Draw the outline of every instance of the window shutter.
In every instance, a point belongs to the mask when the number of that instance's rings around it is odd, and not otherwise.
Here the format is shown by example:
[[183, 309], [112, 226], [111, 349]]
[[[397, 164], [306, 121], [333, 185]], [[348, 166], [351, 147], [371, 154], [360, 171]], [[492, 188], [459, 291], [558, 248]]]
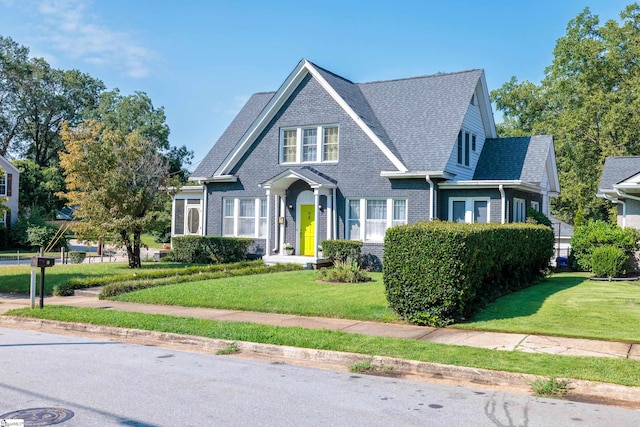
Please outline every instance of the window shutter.
[[7, 229], [11, 228], [11, 211], [10, 209], [6, 211], [5, 218], [5, 226]]
[[7, 180], [6, 184], [7, 186], [6, 193], [8, 197], [11, 197], [12, 195], [12, 175], [13, 174], [9, 173], [7, 175]]

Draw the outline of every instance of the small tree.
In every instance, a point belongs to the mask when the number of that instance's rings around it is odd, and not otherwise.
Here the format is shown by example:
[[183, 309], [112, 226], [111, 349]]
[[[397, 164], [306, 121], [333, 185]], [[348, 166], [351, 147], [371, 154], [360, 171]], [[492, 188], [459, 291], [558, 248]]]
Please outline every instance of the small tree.
[[69, 192], [65, 196], [71, 205], [78, 206], [75, 217], [81, 221], [75, 232], [80, 236], [114, 236], [119, 244], [127, 249], [129, 268], [141, 268], [140, 248], [141, 244], [140, 237], [162, 208], [167, 195], [160, 190], [168, 184], [169, 172], [167, 163], [153, 140], [144, 137], [136, 130], [124, 135], [120, 130], [108, 130], [99, 122], [90, 120], [73, 129], [65, 125], [61, 134], [67, 153], [60, 153], [60, 164], [64, 170], [65, 178]]

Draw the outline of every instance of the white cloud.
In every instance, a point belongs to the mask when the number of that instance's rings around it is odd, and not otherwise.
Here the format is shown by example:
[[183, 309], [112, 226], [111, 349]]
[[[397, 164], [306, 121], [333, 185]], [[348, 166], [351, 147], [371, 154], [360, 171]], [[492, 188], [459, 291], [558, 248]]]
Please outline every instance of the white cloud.
[[102, 24], [97, 16], [90, 11], [92, 2], [84, 0], [39, 0], [37, 10], [43, 18], [44, 40], [55, 51], [66, 56], [93, 64], [114, 69], [131, 77], [141, 78], [148, 75], [156, 55], [153, 51], [139, 44], [135, 39], [134, 35], [126, 31], [118, 31]]

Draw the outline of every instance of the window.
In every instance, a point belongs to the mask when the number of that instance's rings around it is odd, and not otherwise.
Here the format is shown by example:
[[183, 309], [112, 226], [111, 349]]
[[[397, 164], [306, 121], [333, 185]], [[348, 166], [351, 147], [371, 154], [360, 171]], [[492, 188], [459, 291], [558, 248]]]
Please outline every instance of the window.
[[517, 198], [513, 198], [513, 222], [526, 222], [526, 217], [525, 200]]
[[280, 154], [280, 163], [304, 163], [335, 162], [338, 160], [339, 135], [339, 128], [336, 126], [315, 126], [310, 127], [291, 129], [285, 129], [281, 131]]
[[475, 152], [477, 147], [477, 135], [461, 130], [458, 135], [457, 140], [457, 163], [461, 165], [468, 166], [470, 165], [470, 151]]
[[539, 202], [535, 201], [531, 201], [531, 208], [532, 208], [537, 211], [540, 212], [540, 207]]
[[406, 199], [384, 199], [372, 198], [370, 199], [349, 199], [347, 206], [347, 238], [353, 240], [375, 241], [379, 242], [383, 241], [388, 228], [407, 223], [407, 203]]
[[485, 197], [486, 198], [449, 198], [449, 221], [461, 223], [490, 223], [490, 199]]
[[7, 177], [6, 173], [2, 173], [0, 170], [0, 196], [7, 196]]
[[266, 198], [223, 198], [223, 215], [222, 232], [223, 236], [234, 237], [245, 237], [262, 238], [266, 237], [267, 229], [267, 202]]
[[174, 209], [173, 232], [174, 235], [200, 235], [202, 231], [202, 199], [174, 199]]

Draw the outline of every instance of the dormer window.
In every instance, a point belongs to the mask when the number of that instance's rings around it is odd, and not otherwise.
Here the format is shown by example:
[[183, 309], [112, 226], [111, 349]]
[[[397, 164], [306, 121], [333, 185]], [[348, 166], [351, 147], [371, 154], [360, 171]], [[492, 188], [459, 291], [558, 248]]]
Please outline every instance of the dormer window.
[[311, 163], [334, 162], [338, 162], [339, 134], [339, 128], [335, 125], [327, 125], [323, 126], [313, 126], [281, 129], [280, 146], [280, 164], [303, 163]]

